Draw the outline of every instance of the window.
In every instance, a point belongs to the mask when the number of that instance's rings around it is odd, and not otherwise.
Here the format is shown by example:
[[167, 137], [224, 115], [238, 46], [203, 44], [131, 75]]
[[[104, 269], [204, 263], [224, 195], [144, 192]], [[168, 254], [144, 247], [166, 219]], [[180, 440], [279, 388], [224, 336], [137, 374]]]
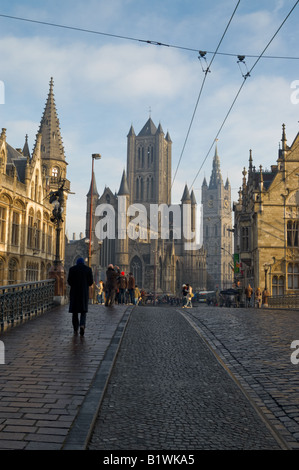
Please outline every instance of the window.
[[292, 247], [298, 247], [299, 245], [298, 241], [299, 241], [298, 233], [299, 227], [299, 221], [297, 220], [289, 220], [287, 223], [287, 246]]
[[288, 289], [292, 289], [295, 290], [299, 289], [299, 264], [297, 263], [289, 263], [288, 268]]
[[16, 259], [12, 258], [9, 260], [8, 267], [8, 284], [16, 284], [17, 280], [17, 263]]
[[6, 210], [4, 207], [0, 207], [0, 242], [3, 243], [5, 242], [6, 228]]
[[33, 215], [31, 212], [28, 217], [28, 223], [27, 240], [27, 247], [29, 248], [33, 248], [34, 236], [34, 224]]
[[283, 295], [284, 293], [284, 279], [282, 276], [278, 276], [274, 275], [272, 279], [272, 295], [274, 296], [279, 295]]
[[249, 227], [242, 227], [241, 230], [241, 251], [249, 251]]
[[3, 285], [4, 279], [4, 261], [1, 257], [0, 259], [0, 285]]
[[53, 167], [52, 170], [52, 177], [54, 178], [58, 178], [59, 172], [58, 168], [57, 167]]
[[37, 281], [38, 279], [38, 265], [37, 263], [27, 262], [26, 265], [26, 281], [29, 282]]
[[19, 245], [19, 241], [20, 225], [20, 214], [16, 212], [13, 212], [12, 221], [12, 229], [11, 240], [11, 244], [17, 246]]

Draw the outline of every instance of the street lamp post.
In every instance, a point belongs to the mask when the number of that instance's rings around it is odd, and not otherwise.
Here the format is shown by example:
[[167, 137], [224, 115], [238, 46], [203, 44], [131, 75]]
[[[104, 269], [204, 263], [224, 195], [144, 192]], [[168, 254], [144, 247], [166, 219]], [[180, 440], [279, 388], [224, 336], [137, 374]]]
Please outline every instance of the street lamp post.
[[93, 200], [93, 194], [94, 174], [94, 160], [97, 159], [101, 159], [101, 155], [99, 154], [92, 154], [92, 167], [91, 186], [91, 190], [90, 209], [89, 228], [89, 243], [88, 260], [88, 264], [90, 268], [91, 266], [91, 254], [92, 236], [92, 220]]
[[49, 274], [49, 276], [55, 279], [54, 300], [58, 303], [63, 303], [65, 296], [65, 274], [64, 269], [62, 265], [61, 258], [60, 247], [61, 231], [63, 220], [62, 213], [63, 215], [64, 197], [64, 185], [65, 181], [63, 181], [60, 187], [57, 191], [51, 191], [49, 195], [49, 200], [53, 207], [52, 214], [50, 219], [56, 227], [56, 237], [55, 254], [54, 265], [52, 269]]

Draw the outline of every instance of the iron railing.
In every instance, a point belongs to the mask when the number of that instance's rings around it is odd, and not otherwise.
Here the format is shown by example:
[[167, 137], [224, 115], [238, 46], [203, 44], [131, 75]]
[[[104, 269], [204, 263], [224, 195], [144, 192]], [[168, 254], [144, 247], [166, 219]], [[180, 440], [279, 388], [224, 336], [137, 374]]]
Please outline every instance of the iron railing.
[[268, 297], [268, 306], [271, 307], [276, 308], [274, 307], [281, 308], [293, 308], [299, 309], [299, 294], [290, 294], [286, 295], [282, 295], [272, 296]]
[[46, 280], [5, 286], [0, 286], [0, 328], [2, 329], [6, 326], [38, 314], [43, 313], [48, 310], [53, 306], [54, 290], [55, 279], [50, 279]]

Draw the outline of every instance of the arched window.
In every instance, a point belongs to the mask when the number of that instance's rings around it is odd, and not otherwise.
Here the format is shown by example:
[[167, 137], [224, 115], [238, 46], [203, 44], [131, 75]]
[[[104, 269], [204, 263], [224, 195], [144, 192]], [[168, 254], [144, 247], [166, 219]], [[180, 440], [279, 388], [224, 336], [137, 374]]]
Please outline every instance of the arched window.
[[136, 254], [131, 261], [130, 266], [130, 270], [132, 273], [135, 279], [135, 284], [136, 284], [140, 287], [142, 287], [142, 263], [139, 257]]

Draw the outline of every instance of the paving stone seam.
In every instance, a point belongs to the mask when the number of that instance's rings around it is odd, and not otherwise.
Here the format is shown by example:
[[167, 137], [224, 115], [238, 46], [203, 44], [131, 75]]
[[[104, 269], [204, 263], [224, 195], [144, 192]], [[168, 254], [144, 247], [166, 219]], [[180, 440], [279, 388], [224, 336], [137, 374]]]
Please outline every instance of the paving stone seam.
[[194, 329], [204, 342], [213, 354], [219, 363], [225, 370], [231, 378], [236, 384], [242, 392], [248, 401], [254, 409], [260, 418], [264, 423], [280, 446], [282, 450], [291, 450], [291, 447], [281, 434], [277, 430], [270, 420], [252, 398], [240, 381], [227, 365], [223, 359], [222, 359], [209, 339], [202, 331], [199, 325], [192, 320], [188, 314], [180, 310], [177, 310]]
[[134, 307], [128, 307], [125, 311], [118, 325], [107, 349], [105, 355], [96, 372], [87, 394], [73, 422], [69, 432], [60, 450], [86, 450], [98, 415], [99, 411], [112, 370], [117, 357], [120, 346], [130, 318], [130, 315]]

